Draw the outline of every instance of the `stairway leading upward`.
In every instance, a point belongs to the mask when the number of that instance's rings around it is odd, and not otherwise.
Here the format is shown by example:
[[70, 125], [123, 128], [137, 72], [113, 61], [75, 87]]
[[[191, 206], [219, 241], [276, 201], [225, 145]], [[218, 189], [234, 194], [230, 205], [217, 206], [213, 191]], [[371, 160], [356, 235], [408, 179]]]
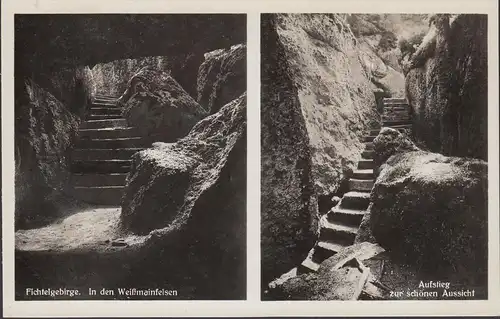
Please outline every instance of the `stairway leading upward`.
[[71, 153], [71, 164], [73, 196], [82, 201], [95, 204], [110, 205], [120, 205], [126, 178], [131, 166], [131, 156], [136, 152], [148, 146], [145, 140], [141, 138], [136, 128], [128, 126], [126, 121], [121, 114], [121, 108], [117, 106], [117, 97], [96, 95], [91, 107], [89, 117], [80, 125], [78, 138]]
[[[312, 248], [307, 257], [298, 268], [298, 273], [314, 272], [318, 270], [321, 262], [340, 251], [343, 248], [353, 244], [359, 228], [361, 221], [365, 214], [370, 203], [370, 193], [374, 183], [374, 169], [375, 167], [373, 159], [374, 152], [373, 147], [373, 141], [380, 131], [380, 128], [369, 130], [363, 138], [365, 144], [365, 148], [359, 161], [357, 167], [349, 181], [349, 191], [345, 193], [339, 203], [335, 206], [326, 214], [321, 217], [319, 223], [319, 237], [314, 247]], [[385, 98], [383, 102], [382, 126], [395, 128], [401, 132], [409, 133], [411, 129], [410, 110], [407, 102], [405, 98]]]

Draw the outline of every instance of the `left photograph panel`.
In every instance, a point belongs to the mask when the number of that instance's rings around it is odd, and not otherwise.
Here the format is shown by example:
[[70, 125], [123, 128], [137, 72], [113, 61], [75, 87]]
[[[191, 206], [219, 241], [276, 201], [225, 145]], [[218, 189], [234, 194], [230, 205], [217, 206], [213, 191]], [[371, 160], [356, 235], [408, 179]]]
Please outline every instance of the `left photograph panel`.
[[188, 299], [209, 300], [246, 299], [246, 14], [16, 14], [15, 22], [15, 300], [127, 300]]

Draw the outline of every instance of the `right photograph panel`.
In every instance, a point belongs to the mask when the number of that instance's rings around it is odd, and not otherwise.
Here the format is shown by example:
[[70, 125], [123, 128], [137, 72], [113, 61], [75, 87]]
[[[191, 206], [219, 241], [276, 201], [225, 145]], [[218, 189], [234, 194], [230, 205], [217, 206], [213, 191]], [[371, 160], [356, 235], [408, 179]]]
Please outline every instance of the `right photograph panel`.
[[473, 14], [262, 14], [261, 19], [261, 274], [263, 300], [413, 300], [487, 299], [488, 260], [487, 67], [487, 15]]

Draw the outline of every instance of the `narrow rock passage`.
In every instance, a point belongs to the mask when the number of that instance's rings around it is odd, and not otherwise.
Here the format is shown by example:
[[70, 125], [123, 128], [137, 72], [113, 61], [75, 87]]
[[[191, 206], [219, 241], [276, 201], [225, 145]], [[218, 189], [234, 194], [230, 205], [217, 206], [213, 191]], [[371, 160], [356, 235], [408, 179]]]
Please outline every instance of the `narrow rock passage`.
[[[349, 180], [349, 191], [345, 193], [339, 203], [335, 206], [331, 208], [329, 212], [321, 217], [319, 223], [320, 230], [318, 239], [315, 245], [311, 250], [306, 258], [297, 269], [298, 273], [314, 272], [318, 270], [321, 263], [326, 259], [337, 253], [342, 249], [353, 244], [355, 240], [361, 221], [369, 206], [370, 202], [370, 193], [374, 184], [374, 178], [373, 141], [380, 131], [380, 127], [369, 131], [363, 138], [365, 145], [365, 149], [362, 154], [362, 158], [359, 160], [357, 168]], [[405, 98], [386, 98], [383, 103], [382, 126], [395, 128], [403, 132], [409, 132], [411, 128], [410, 116], [408, 103]]]
[[[34, 287], [46, 289], [77, 289], [81, 295], [72, 297], [72, 299], [88, 299], [94, 297], [88, 294], [89, 288], [96, 289], [116, 287], [131, 277], [130, 269], [141, 257], [141, 248], [148, 236], [137, 236], [121, 228], [120, 223], [121, 208], [120, 203], [128, 172], [130, 168], [132, 154], [147, 146], [143, 138], [139, 136], [135, 128], [129, 127], [121, 115], [121, 109], [117, 107], [116, 98], [101, 96], [96, 97], [92, 104], [88, 118], [81, 124], [75, 148], [71, 150], [72, 196], [77, 199], [77, 204], [62, 217], [43, 227], [16, 231], [15, 238], [16, 260], [16, 300], [41, 299], [68, 299], [68, 297], [38, 296], [33, 297], [26, 293], [26, 289]], [[94, 296], [101, 299], [104, 296]], [[112, 299], [117, 296], [107, 296]]]
[[127, 174], [130, 169], [132, 155], [148, 146], [146, 140], [140, 136], [136, 128], [128, 126], [126, 121], [122, 116], [115, 97], [98, 95], [92, 104], [89, 116], [81, 125], [79, 131], [79, 137], [71, 154], [72, 163], [71, 168], [74, 191], [72, 195], [76, 198], [89, 203], [111, 205], [120, 205]]

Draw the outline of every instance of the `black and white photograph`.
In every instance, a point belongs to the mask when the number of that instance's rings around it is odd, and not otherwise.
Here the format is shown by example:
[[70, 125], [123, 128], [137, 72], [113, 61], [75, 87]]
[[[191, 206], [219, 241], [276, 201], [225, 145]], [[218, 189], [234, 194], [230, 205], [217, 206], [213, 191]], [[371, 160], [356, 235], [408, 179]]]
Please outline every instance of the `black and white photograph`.
[[15, 15], [14, 52], [15, 182], [15, 300], [168, 300], [176, 299], [215, 300], [241, 300], [246, 298], [246, 14], [19, 14]]
[[488, 300], [488, 16], [484, 14], [452, 14], [437, 12], [423, 14], [365, 13], [361, 14], [331, 13], [261, 14], [261, 296], [265, 300]]
[[500, 314], [500, 214], [498, 2], [494, 0], [397, 0], [306, 1], [302, 0], [126, 0], [4, 0], [1, 4], [1, 56], [2, 272], [3, 317], [137, 317], [141, 318], [222, 317], [359, 317], [488, 316]]

